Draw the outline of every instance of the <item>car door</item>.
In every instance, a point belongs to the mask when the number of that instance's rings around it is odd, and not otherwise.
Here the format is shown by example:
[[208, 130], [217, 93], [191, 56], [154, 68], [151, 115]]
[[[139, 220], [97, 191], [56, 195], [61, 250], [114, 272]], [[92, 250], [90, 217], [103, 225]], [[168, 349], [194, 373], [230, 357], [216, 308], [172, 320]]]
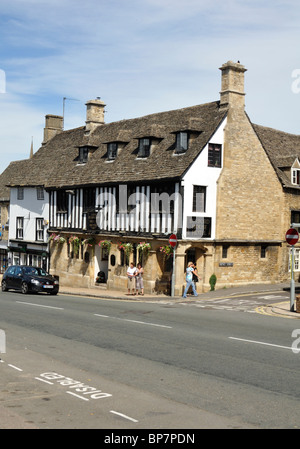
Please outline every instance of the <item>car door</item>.
[[16, 269], [14, 275], [14, 287], [12, 288], [21, 289], [21, 286], [23, 278], [23, 274], [22, 267], [18, 266], [16, 266]]
[[14, 275], [16, 267], [14, 266], [12, 266], [8, 268], [5, 274], [5, 281], [8, 288], [13, 288], [14, 282]]

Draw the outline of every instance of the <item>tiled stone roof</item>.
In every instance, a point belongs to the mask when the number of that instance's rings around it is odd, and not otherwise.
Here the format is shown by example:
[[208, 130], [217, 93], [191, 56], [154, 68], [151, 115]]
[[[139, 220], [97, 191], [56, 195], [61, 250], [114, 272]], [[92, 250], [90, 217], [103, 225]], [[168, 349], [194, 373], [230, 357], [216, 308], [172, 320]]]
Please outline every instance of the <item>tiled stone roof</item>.
[[[98, 126], [89, 136], [85, 136], [85, 127], [78, 128], [62, 132], [54, 137], [34, 154], [32, 158], [22, 162], [11, 178], [9, 186], [28, 185], [32, 186], [39, 185], [49, 188], [128, 182], [158, 181], [163, 179], [180, 178], [188, 168], [207, 143], [225, 117], [227, 111], [219, 111], [219, 101], [205, 104], [166, 112], [158, 113], [138, 118], [114, 122]], [[176, 155], [174, 151], [176, 137], [173, 133], [188, 129], [191, 133], [190, 145], [185, 154]], [[153, 137], [153, 145], [150, 156], [144, 159], [137, 157], [138, 141], [142, 137]], [[107, 142], [122, 141], [122, 148], [114, 161], [107, 161]], [[92, 150], [86, 163], [81, 165], [78, 160], [79, 146], [90, 145]]]
[[300, 158], [300, 135], [291, 134], [271, 128], [253, 124], [252, 125], [270, 160], [282, 184], [286, 187], [299, 189], [299, 187], [292, 184], [291, 181], [290, 171], [283, 169], [291, 168], [296, 158]]

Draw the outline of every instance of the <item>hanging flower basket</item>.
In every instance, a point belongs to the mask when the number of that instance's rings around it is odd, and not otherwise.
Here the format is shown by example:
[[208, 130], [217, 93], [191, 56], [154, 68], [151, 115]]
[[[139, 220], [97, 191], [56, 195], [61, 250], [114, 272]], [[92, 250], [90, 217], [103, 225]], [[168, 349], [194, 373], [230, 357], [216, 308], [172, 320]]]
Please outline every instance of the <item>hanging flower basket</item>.
[[81, 241], [80, 241], [79, 237], [73, 235], [73, 236], [70, 237], [68, 241], [69, 243], [69, 244], [73, 245], [75, 255], [76, 254], [78, 254]]
[[142, 252], [142, 253], [146, 255], [151, 250], [151, 246], [150, 243], [142, 242], [140, 242], [137, 246], [137, 250]]
[[91, 247], [94, 246], [95, 242], [95, 239], [92, 237], [85, 239], [82, 241], [82, 245], [87, 245]]
[[111, 248], [112, 242], [108, 240], [101, 240], [98, 245], [100, 245], [98, 246], [104, 249], [109, 253]]
[[133, 251], [133, 245], [130, 243], [119, 243], [118, 246], [118, 248], [120, 251], [123, 250], [127, 258], [129, 257], [129, 256]]
[[163, 246], [160, 247], [160, 252], [163, 253], [164, 258], [168, 259], [168, 258], [173, 256], [173, 248], [171, 246], [167, 245]]
[[66, 242], [66, 239], [58, 234], [52, 233], [49, 238], [49, 241], [52, 241], [57, 244], [62, 244]]

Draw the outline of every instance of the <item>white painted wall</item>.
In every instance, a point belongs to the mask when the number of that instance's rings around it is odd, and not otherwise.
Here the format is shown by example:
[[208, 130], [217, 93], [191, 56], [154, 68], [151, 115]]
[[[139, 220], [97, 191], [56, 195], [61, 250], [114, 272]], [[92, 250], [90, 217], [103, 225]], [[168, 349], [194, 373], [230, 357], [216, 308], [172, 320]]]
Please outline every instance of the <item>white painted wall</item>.
[[[37, 200], [37, 192], [36, 188], [30, 187], [24, 187], [24, 200], [17, 200], [17, 188], [11, 188], [10, 193], [10, 208], [9, 231], [9, 240], [13, 240], [16, 239], [16, 231], [17, 217], [24, 217], [24, 234], [23, 241], [32, 242], [36, 242], [36, 218], [42, 218], [49, 221], [49, 194], [44, 190], [44, 200]], [[48, 236], [47, 232], [48, 224], [44, 228], [44, 242], [47, 242]]]
[[[195, 160], [183, 179], [182, 184], [184, 186], [183, 217], [183, 224], [182, 235], [183, 239], [187, 238], [186, 234], [187, 218], [189, 216], [202, 217], [212, 217], [211, 232], [210, 240], [215, 238], [216, 218], [217, 185], [217, 182], [221, 172], [222, 168], [208, 167], [208, 143], [201, 153]], [[206, 186], [206, 213], [197, 212], [193, 212], [193, 185]], [[216, 132], [209, 141], [209, 143], [222, 144], [222, 163], [223, 165], [224, 153], [224, 129], [226, 125], [227, 119], [226, 117]], [[196, 236], [195, 239], [199, 239]]]

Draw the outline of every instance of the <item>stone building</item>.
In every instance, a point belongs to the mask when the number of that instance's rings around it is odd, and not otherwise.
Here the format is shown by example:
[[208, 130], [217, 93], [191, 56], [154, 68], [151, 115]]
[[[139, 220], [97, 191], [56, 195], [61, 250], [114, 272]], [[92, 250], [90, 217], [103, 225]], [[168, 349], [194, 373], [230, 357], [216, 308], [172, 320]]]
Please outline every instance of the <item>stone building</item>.
[[9, 183], [12, 188], [24, 185], [44, 188], [49, 196], [49, 234], [51, 245], [50, 272], [59, 276], [61, 284], [93, 286], [100, 271], [104, 273], [107, 288], [126, 290], [126, 273], [129, 260], [142, 261], [145, 271], [145, 292], [170, 291], [172, 259], [166, 257], [169, 235], [175, 232], [178, 238], [175, 265], [175, 294], [181, 294], [185, 283], [185, 266], [189, 260], [195, 260], [201, 279], [197, 286], [199, 292], [210, 289], [209, 279], [213, 273], [217, 276], [217, 288], [252, 283], [266, 283], [287, 280], [289, 253], [284, 237], [292, 221], [300, 223], [300, 137], [253, 124], [245, 111], [244, 77], [246, 70], [243, 65], [229, 61], [221, 67], [221, 90], [219, 100], [209, 103], [106, 124], [104, 118], [105, 103], [98, 99], [87, 102], [86, 125], [72, 130], [61, 131], [61, 117], [51, 116], [51, 131], [41, 147], [30, 160], [25, 161]]
[[9, 214], [10, 194], [10, 190], [7, 186], [10, 180], [11, 176], [14, 171], [15, 164], [13, 163], [3, 171], [0, 176], [0, 274], [4, 273], [4, 272], [8, 265], [8, 243], [9, 221]]

